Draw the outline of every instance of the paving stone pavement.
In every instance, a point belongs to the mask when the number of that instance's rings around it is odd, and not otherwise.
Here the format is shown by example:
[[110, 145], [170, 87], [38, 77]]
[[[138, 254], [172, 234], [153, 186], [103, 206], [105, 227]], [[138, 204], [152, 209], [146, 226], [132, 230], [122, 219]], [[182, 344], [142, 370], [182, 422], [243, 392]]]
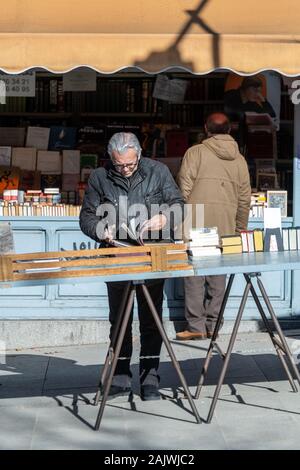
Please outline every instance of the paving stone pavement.
[[[98, 409], [92, 403], [108, 344], [9, 351], [0, 360], [0, 449], [103, 449], [108, 450], [167, 449], [300, 449], [300, 393], [293, 393], [268, 336], [264, 333], [239, 334], [212, 422], [207, 425], [206, 420], [222, 361], [218, 355], [214, 355], [210, 369], [199, 399], [195, 402], [203, 422], [197, 424], [183, 395], [176, 372], [165, 349], [162, 350], [159, 374], [161, 378], [160, 389], [162, 396], [161, 401], [143, 402], [139, 396], [138, 365], [139, 341], [135, 338], [132, 364], [134, 397], [132, 402], [123, 403], [111, 402], [106, 407], [100, 431], [93, 430]], [[209, 341], [193, 341], [181, 343], [172, 340], [172, 344], [191, 391], [195, 392]], [[287, 332], [289, 344], [298, 363], [300, 350], [300, 331]], [[221, 349], [226, 350], [228, 335], [220, 335]]]

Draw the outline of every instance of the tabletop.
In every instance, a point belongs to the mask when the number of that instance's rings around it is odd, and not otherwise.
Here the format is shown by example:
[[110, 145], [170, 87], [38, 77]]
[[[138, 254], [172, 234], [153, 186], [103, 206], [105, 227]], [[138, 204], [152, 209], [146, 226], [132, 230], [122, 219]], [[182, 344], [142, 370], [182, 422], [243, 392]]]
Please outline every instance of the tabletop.
[[190, 269], [184, 270], [176, 270], [149, 272], [131, 273], [127, 273], [85, 277], [60, 278], [46, 279], [23, 280], [11, 282], [0, 282], [0, 288], [4, 288], [16, 286], [62, 284], [75, 284], [99, 281], [104, 282], [131, 281], [158, 279], [166, 279], [196, 276], [201, 276], [250, 273], [290, 270], [296, 270], [300, 269], [300, 250], [298, 251], [270, 252], [263, 252], [247, 253], [206, 257], [190, 260]]

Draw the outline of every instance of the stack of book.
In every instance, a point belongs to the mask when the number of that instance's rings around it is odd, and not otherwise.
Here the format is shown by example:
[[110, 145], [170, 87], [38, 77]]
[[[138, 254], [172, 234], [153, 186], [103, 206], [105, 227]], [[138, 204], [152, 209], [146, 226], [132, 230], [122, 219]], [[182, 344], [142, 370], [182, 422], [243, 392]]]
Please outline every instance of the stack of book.
[[289, 228], [282, 228], [283, 248], [285, 251], [289, 250], [293, 251], [296, 250], [300, 250], [300, 227], [291, 227]]
[[52, 204], [59, 204], [61, 201], [61, 194], [59, 188], [45, 188], [44, 190], [44, 194], [46, 197], [46, 202]]
[[80, 213], [81, 206], [70, 205], [62, 204], [40, 203], [13, 203], [10, 201], [0, 201], [0, 216], [9, 217], [21, 216], [26, 217], [38, 216], [57, 217], [65, 217], [67, 216], [78, 217]]
[[241, 231], [242, 247], [242, 251], [245, 252], [263, 251], [264, 246], [263, 245], [263, 231], [259, 229], [254, 229], [256, 230], [249, 230]]
[[251, 196], [250, 212], [249, 217], [262, 218], [263, 218], [264, 214], [264, 208], [267, 207], [266, 197], [266, 193], [264, 192], [260, 192], [258, 193], [252, 193]]
[[230, 235], [226, 236], [222, 236], [221, 238], [222, 254], [231, 254], [242, 253], [242, 240], [240, 235]]
[[222, 253], [225, 254], [232, 254], [246, 252], [256, 252], [263, 251], [263, 231], [259, 229], [251, 230], [242, 231], [240, 235], [230, 235], [221, 237]]
[[191, 229], [189, 236], [190, 240], [188, 246], [188, 254], [194, 258], [206, 256], [213, 256], [220, 255], [221, 251], [219, 245], [219, 240], [218, 231], [217, 227], [210, 227], [212, 228], [207, 228]]

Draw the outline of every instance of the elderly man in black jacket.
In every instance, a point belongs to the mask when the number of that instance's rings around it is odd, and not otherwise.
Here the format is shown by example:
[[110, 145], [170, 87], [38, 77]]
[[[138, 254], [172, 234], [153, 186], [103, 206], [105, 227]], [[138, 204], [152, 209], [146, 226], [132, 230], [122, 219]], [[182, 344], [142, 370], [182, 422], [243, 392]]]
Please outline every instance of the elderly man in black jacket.
[[[126, 235], [122, 230], [122, 224], [129, 225], [130, 218], [138, 208], [140, 224], [147, 233], [163, 233], [165, 238], [167, 233], [171, 237], [176, 224], [180, 223], [183, 205], [183, 198], [167, 167], [163, 164], [150, 159], [141, 157], [141, 148], [137, 137], [131, 133], [118, 133], [113, 135], [108, 144], [108, 150], [111, 160], [107, 167], [98, 168], [90, 176], [80, 216], [80, 226], [82, 231], [91, 238], [99, 242], [114, 243], [114, 240], [124, 239]], [[159, 379], [157, 372], [162, 341], [141, 289], [137, 285], [137, 298], [141, 340], [140, 361], [141, 398], [145, 400], [152, 400], [161, 398], [158, 391]], [[132, 314], [131, 320], [127, 329], [111, 388], [109, 398], [120, 396], [130, 397], [131, 392], [131, 382], [130, 361], [132, 353]], [[111, 332], [116, 321], [126, 283], [122, 282], [107, 283], [110, 314]], [[158, 313], [162, 317], [163, 288], [164, 280], [151, 280], [146, 283]]]

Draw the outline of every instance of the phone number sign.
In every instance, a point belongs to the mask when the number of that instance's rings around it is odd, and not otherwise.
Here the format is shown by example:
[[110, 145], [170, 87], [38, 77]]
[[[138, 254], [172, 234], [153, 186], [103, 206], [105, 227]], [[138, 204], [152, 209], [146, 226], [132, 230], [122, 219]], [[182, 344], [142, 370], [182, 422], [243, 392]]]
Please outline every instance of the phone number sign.
[[0, 81], [5, 83], [6, 91], [6, 97], [35, 97], [35, 90], [36, 76], [35, 72], [30, 72], [30, 71], [22, 74], [14, 75], [0, 74]]

